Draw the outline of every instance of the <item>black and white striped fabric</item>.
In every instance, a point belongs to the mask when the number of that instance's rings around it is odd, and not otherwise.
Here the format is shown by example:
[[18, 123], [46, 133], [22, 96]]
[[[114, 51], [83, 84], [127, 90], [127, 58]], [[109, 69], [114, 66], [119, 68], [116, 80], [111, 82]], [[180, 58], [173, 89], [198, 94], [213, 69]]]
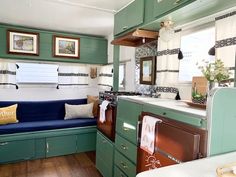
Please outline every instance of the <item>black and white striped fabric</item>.
[[[166, 42], [162, 40], [159, 38], [158, 42], [157, 51], [157, 62], [156, 85], [161, 88], [171, 88], [176, 86], [178, 81], [179, 67], [179, 63], [178, 54], [180, 49], [181, 41], [181, 30], [177, 30], [179, 31], [176, 31], [173, 37], [170, 41]], [[162, 94], [162, 98], [173, 98], [173, 96], [174, 96], [172, 92], [163, 92]]]
[[99, 71], [98, 78], [98, 82], [99, 90], [103, 91], [104, 90], [108, 90], [108, 91], [112, 89], [113, 85], [113, 65], [104, 65], [106, 66], [101, 66]]
[[0, 88], [18, 88], [17, 84], [16, 83], [16, 65], [15, 63], [1, 62], [0, 63]]
[[232, 12], [216, 18], [215, 24], [216, 30], [216, 42], [215, 46], [216, 50], [216, 57], [217, 59], [221, 59], [224, 62], [225, 66], [229, 68], [231, 73], [231, 78], [234, 78], [235, 67], [236, 43], [236, 11], [234, 11]]
[[58, 84], [59, 88], [65, 87], [68, 88], [75, 87], [88, 86], [89, 84], [89, 68], [85, 65], [69, 66], [65, 66], [61, 65], [63, 66], [59, 66], [58, 80]]

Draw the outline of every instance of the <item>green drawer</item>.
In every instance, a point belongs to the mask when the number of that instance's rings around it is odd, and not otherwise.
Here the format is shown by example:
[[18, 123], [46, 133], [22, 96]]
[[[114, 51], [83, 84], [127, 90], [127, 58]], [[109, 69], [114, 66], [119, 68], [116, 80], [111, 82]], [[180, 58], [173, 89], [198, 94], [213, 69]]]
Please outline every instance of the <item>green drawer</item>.
[[96, 166], [97, 168], [101, 173], [104, 177], [113, 177], [113, 152], [114, 147], [113, 143], [104, 136], [101, 133], [97, 132], [97, 136], [96, 153]]
[[137, 158], [137, 146], [131, 143], [117, 134], [116, 135], [115, 146], [118, 151], [119, 149], [119, 153], [120, 152], [134, 163], [136, 164]]
[[34, 158], [35, 154], [35, 140], [23, 140], [21, 141], [14, 141], [4, 142], [0, 142], [0, 163], [10, 162], [15, 161], [26, 160]]
[[137, 145], [137, 122], [133, 123], [129, 121], [131, 120], [127, 119], [124, 119], [126, 120], [120, 118], [116, 120], [116, 132], [123, 137], [130, 141], [136, 145]]
[[129, 160], [124, 156], [117, 151], [115, 151], [115, 165], [120, 168], [122, 172], [126, 174], [126, 176], [131, 177], [135, 177], [136, 175], [136, 166]]
[[66, 136], [54, 137], [46, 138], [46, 157], [50, 157], [63, 155], [72, 154], [76, 152], [76, 141], [77, 139], [76, 135], [70, 135]]
[[114, 177], [127, 177], [119, 168], [115, 166], [114, 169]]

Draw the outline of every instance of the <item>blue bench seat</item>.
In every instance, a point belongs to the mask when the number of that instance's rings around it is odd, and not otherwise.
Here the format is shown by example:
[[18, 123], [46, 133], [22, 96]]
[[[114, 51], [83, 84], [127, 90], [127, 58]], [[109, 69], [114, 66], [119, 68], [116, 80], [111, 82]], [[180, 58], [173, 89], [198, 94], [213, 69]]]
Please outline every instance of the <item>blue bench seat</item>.
[[96, 118], [77, 118], [79, 119], [63, 120], [56, 120], [44, 121], [26, 122], [22, 122], [13, 124], [1, 125], [0, 128], [0, 134], [5, 134], [18, 133], [35, 131], [50, 130], [56, 129], [71, 128], [78, 127], [93, 126], [97, 124], [96, 122]]

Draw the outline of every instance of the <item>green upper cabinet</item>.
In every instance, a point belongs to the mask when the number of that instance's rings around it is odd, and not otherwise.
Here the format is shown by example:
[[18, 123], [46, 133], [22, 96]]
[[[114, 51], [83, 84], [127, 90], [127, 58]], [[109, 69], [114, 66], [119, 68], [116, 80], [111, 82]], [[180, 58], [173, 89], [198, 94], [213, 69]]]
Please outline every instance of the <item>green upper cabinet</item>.
[[153, 15], [155, 18], [158, 18], [169, 13], [174, 11], [178, 9], [195, 1], [197, 0], [154, 0], [154, 3], [153, 8], [154, 6]]
[[144, 21], [144, 0], [136, 0], [133, 2], [125, 8], [120, 11], [116, 14], [115, 13], [114, 25], [115, 23], [114, 30], [114, 35], [117, 35], [143, 23]]

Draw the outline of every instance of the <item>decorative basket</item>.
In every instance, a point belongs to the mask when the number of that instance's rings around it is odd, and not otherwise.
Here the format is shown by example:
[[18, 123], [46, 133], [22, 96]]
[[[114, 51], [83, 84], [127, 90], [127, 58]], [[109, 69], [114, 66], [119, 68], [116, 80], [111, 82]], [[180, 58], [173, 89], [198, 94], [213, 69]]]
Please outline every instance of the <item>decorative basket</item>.
[[192, 98], [192, 102], [194, 103], [201, 104], [206, 104], [207, 99], [205, 98], [199, 98], [195, 99], [197, 98]]
[[236, 177], [236, 174], [233, 172], [236, 172], [235, 169], [236, 171], [236, 163], [230, 163], [232, 164], [228, 164], [223, 166], [216, 169], [217, 176], [220, 177]]

